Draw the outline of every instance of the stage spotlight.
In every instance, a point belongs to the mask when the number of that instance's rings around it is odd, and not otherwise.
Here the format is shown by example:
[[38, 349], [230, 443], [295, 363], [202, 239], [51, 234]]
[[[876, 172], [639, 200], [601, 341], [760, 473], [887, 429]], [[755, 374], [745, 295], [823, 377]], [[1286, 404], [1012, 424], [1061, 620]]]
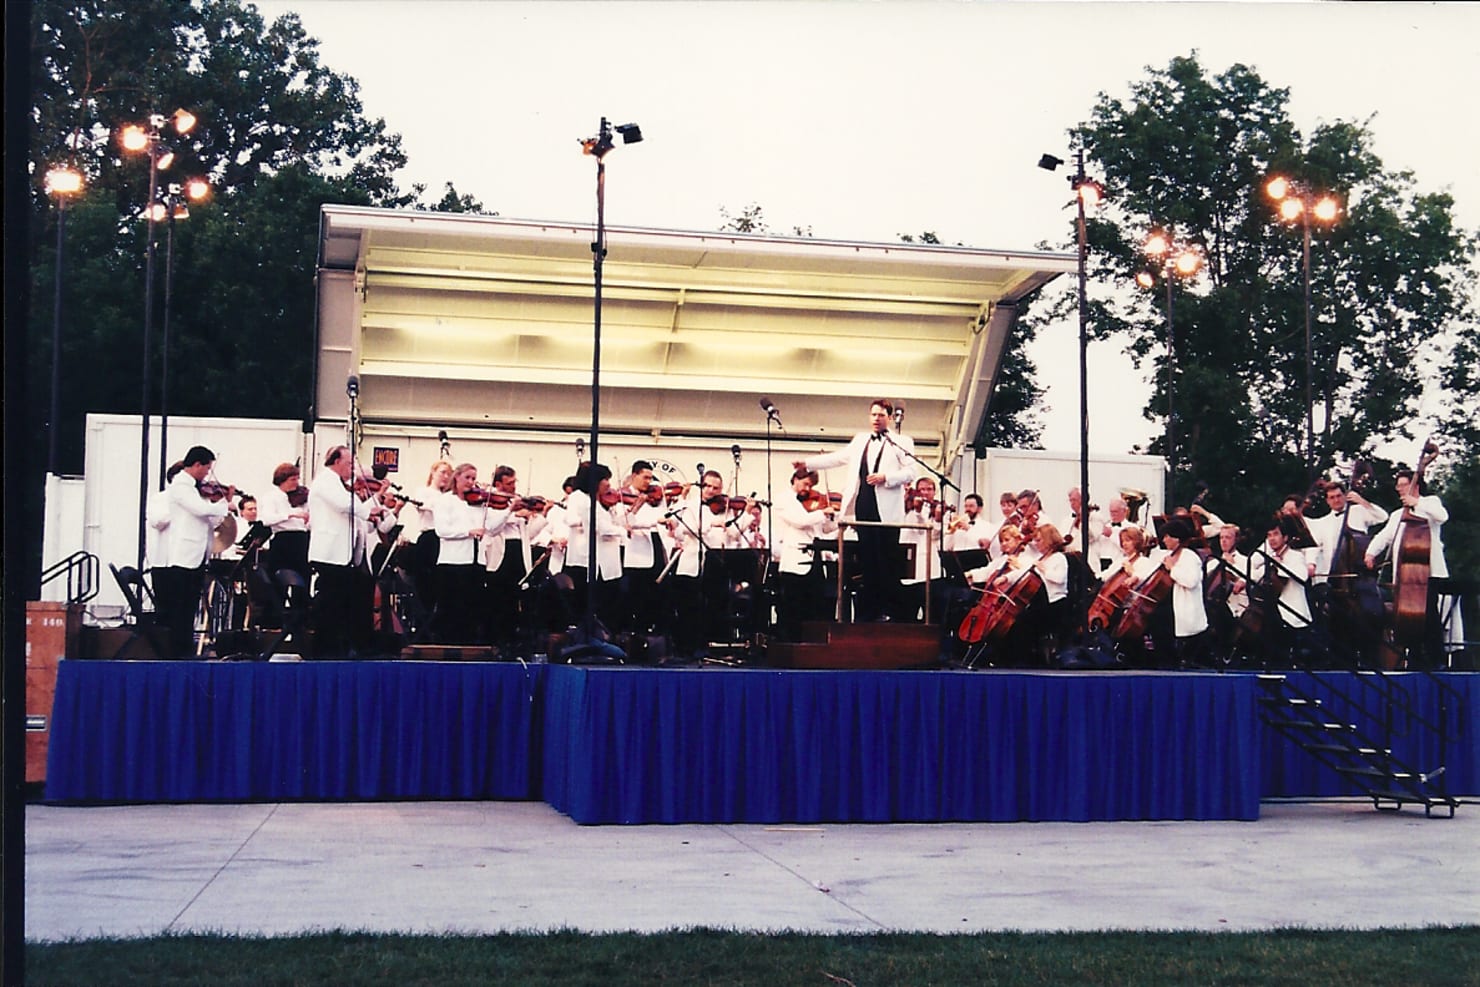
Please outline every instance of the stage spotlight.
[[615, 129], [622, 137], [624, 144], [631, 144], [641, 142], [643, 138], [639, 125], [632, 123], [617, 125]]
[[1043, 153], [1038, 162], [1038, 167], [1051, 171], [1055, 170], [1064, 163], [1064, 160], [1051, 154]]

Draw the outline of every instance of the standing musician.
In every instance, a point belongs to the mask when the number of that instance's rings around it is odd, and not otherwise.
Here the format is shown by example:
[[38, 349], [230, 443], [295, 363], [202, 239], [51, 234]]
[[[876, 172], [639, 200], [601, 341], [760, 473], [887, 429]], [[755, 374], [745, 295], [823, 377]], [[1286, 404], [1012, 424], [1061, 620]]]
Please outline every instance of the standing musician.
[[663, 486], [650, 479], [641, 500], [626, 510], [625, 522], [629, 537], [623, 563], [634, 632], [645, 634], [666, 631], [661, 602], [661, 589], [655, 581], [666, 565], [668, 555], [659, 531], [666, 531]]
[[774, 535], [780, 552], [776, 634], [779, 641], [800, 641], [802, 621], [822, 618], [825, 593], [823, 568], [814, 549], [814, 541], [837, 529], [833, 510], [826, 496], [814, 490], [819, 475], [814, 471], [798, 468], [792, 475], [793, 497], [784, 500], [773, 509]]
[[303, 594], [305, 599], [289, 598], [288, 605], [295, 608], [306, 605], [307, 588], [310, 584], [308, 488], [302, 487], [300, 469], [292, 463], [281, 463], [274, 469], [271, 486], [260, 497], [258, 520], [273, 532], [268, 547], [268, 573], [273, 581], [274, 610], [267, 616], [276, 619], [282, 618], [276, 603], [278, 599], [276, 572], [287, 569], [298, 574], [303, 586], [290, 588], [290, 594]]
[[[914, 479], [913, 442], [908, 435], [890, 436], [889, 423], [895, 408], [889, 400], [876, 399], [869, 408], [870, 429], [855, 435], [847, 448], [793, 463], [796, 469], [818, 470], [841, 466], [851, 466], [843, 497], [843, 512], [862, 522], [900, 523], [905, 515], [904, 488]], [[886, 620], [899, 585], [897, 566], [899, 528], [863, 526], [857, 528], [861, 583], [855, 616], [859, 621]]]
[[311, 520], [309, 532], [309, 561], [315, 577], [312, 607], [315, 631], [315, 653], [319, 656], [356, 656], [370, 648], [372, 632], [373, 581], [368, 569], [368, 536], [371, 526], [389, 525], [393, 520], [378, 501], [364, 499], [355, 490], [355, 464], [348, 446], [336, 445], [326, 453], [324, 465], [311, 482], [308, 505]]
[[214, 464], [214, 452], [203, 446], [193, 446], [186, 452], [181, 470], [167, 486], [168, 527], [169, 533], [163, 571], [156, 568], [154, 586], [159, 617], [167, 629], [168, 658], [193, 657], [195, 623], [204, 585], [205, 564], [210, 552], [215, 529], [228, 514], [235, 491], [234, 486], [214, 491], [204, 486]]
[[[184, 467], [183, 461], [177, 461], [168, 468], [164, 487], [150, 495], [146, 503], [146, 566], [152, 573], [156, 595], [158, 591], [159, 577], [167, 565], [169, 521], [169, 485]], [[165, 582], [169, 579], [166, 573]]]
[[[973, 492], [966, 495], [961, 502], [961, 510], [947, 526], [942, 541], [941, 550], [950, 552], [983, 550], [985, 547], [981, 543], [984, 538], [990, 541], [995, 532], [987, 532], [988, 522], [983, 515], [983, 501], [979, 494]], [[1015, 508], [1015, 497], [1013, 503]]]
[[531, 546], [528, 531], [534, 513], [516, 493], [517, 475], [512, 466], [500, 465], [494, 469], [491, 492], [501, 498], [498, 505], [489, 507], [484, 525], [486, 534], [482, 546], [486, 569], [483, 612], [489, 623], [483, 637], [499, 648], [502, 655], [518, 654], [520, 642], [520, 587], [531, 568]]
[[[1397, 471], [1394, 487], [1403, 506], [1409, 510], [1415, 520], [1404, 522], [1404, 511], [1395, 511], [1368, 546], [1364, 561], [1368, 569], [1376, 569], [1379, 561], [1390, 551], [1396, 557], [1404, 523], [1425, 523], [1430, 535], [1429, 583], [1424, 628], [1424, 658], [1435, 667], [1442, 663], [1446, 643], [1462, 647], [1464, 633], [1460, 609], [1436, 593], [1432, 580], [1436, 578], [1447, 578], [1449, 574], [1442, 539], [1442, 526], [1450, 517], [1439, 496], [1426, 493], [1424, 480], [1420, 477], [1416, 480], [1413, 470], [1405, 468]], [[1441, 615], [1447, 610], [1451, 615], [1446, 628]]]
[[945, 600], [940, 593], [931, 593], [932, 614], [924, 614], [926, 579], [937, 584], [943, 574], [939, 530], [944, 517], [944, 505], [936, 498], [937, 488], [933, 477], [921, 477], [915, 484], [914, 493], [907, 502], [907, 511], [903, 521], [908, 523], [930, 525], [930, 529], [920, 528], [900, 529], [899, 541], [901, 545], [915, 546], [913, 569], [902, 581], [898, 608], [893, 615], [897, 620], [933, 622], [941, 614]]
[[1100, 568], [1101, 545], [1097, 532], [1102, 526], [1103, 520], [1096, 505], [1090, 505], [1088, 512], [1083, 511], [1081, 493], [1078, 487], [1073, 487], [1066, 493], [1071, 512], [1063, 519], [1059, 527], [1065, 536], [1065, 552], [1079, 554], [1091, 567], [1097, 575]]
[[728, 497], [724, 494], [723, 478], [717, 471], [707, 470], [702, 474], [700, 489], [689, 491], [682, 510], [675, 518], [673, 531], [681, 554], [672, 575], [675, 611], [675, 645], [681, 657], [702, 657], [708, 642], [725, 638], [729, 605], [729, 581], [722, 557], [710, 554], [727, 548], [729, 541]]
[[403, 511], [403, 537], [415, 546], [410, 555], [409, 571], [421, 613], [426, 623], [434, 623], [438, 599], [437, 568], [440, 539], [436, 533], [435, 510], [437, 503], [450, 494], [453, 484], [454, 470], [453, 463], [440, 459], [430, 465], [426, 486], [414, 496]]
[[1348, 492], [1341, 483], [1332, 481], [1325, 485], [1324, 498], [1330, 512], [1323, 517], [1308, 520], [1307, 525], [1316, 542], [1318, 552], [1315, 580], [1317, 584], [1325, 583], [1329, 577], [1342, 536], [1342, 522], [1345, 517], [1346, 538], [1354, 533], [1365, 537], [1371, 527], [1385, 522], [1388, 516], [1386, 511], [1374, 505], [1356, 490]]
[[451, 495], [439, 498], [433, 507], [434, 529], [438, 539], [437, 581], [439, 585], [439, 603], [433, 621], [433, 640], [445, 644], [473, 644], [479, 641], [479, 610], [482, 582], [482, 560], [479, 543], [485, 534], [489, 511], [487, 492], [477, 487], [477, 467], [470, 463], [461, 463], [454, 469]]
[[[614, 519], [608, 502], [613, 492], [609, 467], [584, 461], [574, 478], [574, 489], [568, 494], [564, 515], [567, 531], [563, 571], [571, 577], [577, 602], [584, 600], [589, 582], [592, 608], [599, 619], [605, 624], [619, 616], [622, 571], [621, 549], [624, 530]], [[592, 499], [598, 501], [595, 513], [597, 558], [593, 574], [590, 564], [589, 527]]]

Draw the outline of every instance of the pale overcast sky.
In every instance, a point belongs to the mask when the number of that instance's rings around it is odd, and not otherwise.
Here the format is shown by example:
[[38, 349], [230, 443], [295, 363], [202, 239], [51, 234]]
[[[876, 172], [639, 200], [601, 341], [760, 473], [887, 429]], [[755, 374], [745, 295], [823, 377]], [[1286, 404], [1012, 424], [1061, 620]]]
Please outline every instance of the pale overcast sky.
[[[1321, 120], [1370, 121], [1376, 150], [1388, 168], [1412, 170], [1422, 191], [1450, 190], [1463, 225], [1480, 229], [1480, 140], [1473, 100], [1480, 87], [1480, 4], [944, 2], [910, 0], [753, 3], [432, 2], [428, 0], [275, 0], [256, 4], [267, 17], [296, 10], [330, 68], [357, 78], [366, 111], [402, 134], [410, 161], [402, 183], [425, 182], [433, 199], [447, 180], [506, 217], [594, 222], [594, 168], [576, 142], [596, 131], [600, 117], [640, 124], [647, 140], [608, 157], [607, 218], [611, 224], [709, 230], [754, 201], [775, 233], [806, 226], [818, 237], [879, 241], [931, 229], [949, 243], [1019, 250], [1068, 235], [1067, 184], [1034, 166], [1042, 151], [1067, 157], [1067, 130], [1087, 117], [1099, 92], [1125, 96], [1131, 83], [1194, 49], [1210, 75], [1247, 63], [1271, 86], [1289, 88], [1293, 120], [1306, 133]], [[1139, 416], [1148, 388], [1117, 348], [1092, 349], [1092, 445], [1118, 453], [1158, 430]], [[1072, 450], [1078, 446], [1075, 329], [1067, 326], [1041, 341], [1036, 354], [1050, 391], [1045, 446]]]

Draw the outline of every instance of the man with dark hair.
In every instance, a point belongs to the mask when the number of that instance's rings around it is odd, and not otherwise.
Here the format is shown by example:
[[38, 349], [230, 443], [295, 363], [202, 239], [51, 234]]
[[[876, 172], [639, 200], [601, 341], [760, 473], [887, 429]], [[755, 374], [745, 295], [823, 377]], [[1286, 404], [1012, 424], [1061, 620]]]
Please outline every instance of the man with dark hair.
[[199, 486], [212, 471], [215, 455], [204, 446], [193, 446], [185, 455], [182, 468], [168, 484], [167, 497], [169, 536], [164, 558], [165, 572], [155, 571], [155, 590], [160, 619], [168, 629], [168, 657], [185, 658], [195, 654], [194, 639], [195, 620], [203, 589], [206, 560], [209, 556], [215, 529], [228, 514], [235, 494], [235, 487], [226, 488], [223, 496], [210, 497], [203, 495]]
[[371, 522], [390, 520], [384, 507], [373, 498], [362, 502], [352, 490], [355, 464], [349, 448], [340, 444], [327, 451], [323, 467], [311, 482], [308, 506], [310, 517], [309, 560], [316, 578], [313, 605], [316, 656], [350, 657], [369, 648], [372, 634], [373, 581], [367, 567], [367, 538]]
[[[1427, 594], [1426, 613], [1422, 650], [1425, 661], [1434, 668], [1443, 664], [1446, 644], [1462, 647], [1464, 636], [1460, 608], [1436, 593], [1433, 579], [1449, 577], [1442, 537], [1442, 528], [1450, 515], [1438, 495], [1427, 494], [1422, 477], [1416, 480], [1412, 469], [1403, 468], [1396, 471], [1394, 487], [1405, 510], [1394, 511], [1366, 549], [1364, 563], [1370, 569], [1375, 569], [1378, 563], [1390, 550], [1396, 559], [1404, 524], [1426, 524], [1430, 537], [1430, 582]], [[1404, 518], [1410, 511], [1413, 520], [1405, 522]]]
[[796, 469], [820, 470], [840, 466], [850, 467], [841, 510], [863, 524], [857, 527], [861, 584], [855, 617], [859, 621], [887, 620], [903, 574], [899, 562], [899, 528], [890, 526], [903, 522], [905, 514], [904, 489], [914, 480], [913, 442], [907, 435], [891, 436], [889, 425], [894, 409], [891, 401], [881, 398], [872, 402], [869, 411], [870, 429], [857, 433], [845, 449], [792, 463]]

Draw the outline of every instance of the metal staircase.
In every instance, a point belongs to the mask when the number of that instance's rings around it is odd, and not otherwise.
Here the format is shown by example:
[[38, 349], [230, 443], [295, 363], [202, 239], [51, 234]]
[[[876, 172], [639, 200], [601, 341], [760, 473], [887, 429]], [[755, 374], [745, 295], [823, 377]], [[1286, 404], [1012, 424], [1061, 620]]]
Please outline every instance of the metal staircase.
[[1259, 674], [1261, 716], [1264, 722], [1361, 790], [1379, 811], [1399, 811], [1407, 804], [1423, 805], [1426, 817], [1434, 818], [1436, 810], [1447, 810], [1447, 818], [1452, 818], [1460, 800], [1447, 792], [1444, 764], [1423, 772], [1393, 754], [1393, 737], [1425, 731], [1440, 750], [1463, 726], [1457, 715], [1463, 711], [1462, 696], [1436, 676], [1428, 677], [1438, 685], [1440, 696], [1437, 721], [1418, 710], [1410, 693], [1394, 677], [1377, 670], [1360, 670], [1342, 680], [1371, 691], [1367, 697], [1381, 712], [1373, 713], [1330, 681], [1319, 680], [1329, 697], [1317, 697], [1283, 673]]

